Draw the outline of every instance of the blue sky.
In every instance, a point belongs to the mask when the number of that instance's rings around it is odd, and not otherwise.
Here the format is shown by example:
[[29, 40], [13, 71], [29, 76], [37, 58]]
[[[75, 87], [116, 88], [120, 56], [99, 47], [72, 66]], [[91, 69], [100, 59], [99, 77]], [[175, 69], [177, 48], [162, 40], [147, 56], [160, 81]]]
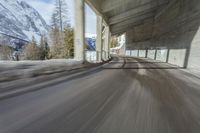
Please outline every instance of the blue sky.
[[[46, 21], [49, 24], [51, 17], [52, 12], [54, 8], [54, 6], [55, 0], [27, 0], [26, 2], [28, 3], [36, 9], [42, 16]], [[91, 33], [95, 34], [96, 32], [96, 17], [94, 12], [86, 5], [86, 10], [85, 8], [86, 16], [86, 33]], [[75, 0], [66, 0], [66, 1], [68, 5], [70, 18], [71, 20], [71, 24], [74, 25], [74, 3], [73, 1]]]

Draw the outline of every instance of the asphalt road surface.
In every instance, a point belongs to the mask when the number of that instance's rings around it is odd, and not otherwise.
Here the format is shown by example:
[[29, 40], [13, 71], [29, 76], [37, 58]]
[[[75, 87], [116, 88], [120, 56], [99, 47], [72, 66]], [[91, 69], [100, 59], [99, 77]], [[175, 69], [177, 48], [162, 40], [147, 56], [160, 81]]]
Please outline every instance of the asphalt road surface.
[[154, 61], [149, 59], [133, 58], [124, 58], [116, 58], [111, 62], [94, 71], [89, 72], [74, 79], [57, 84], [35, 91], [9, 98], [0, 101], [0, 133], [200, 133], [200, 79], [197, 77], [181, 70], [175, 66], [170, 65], [162, 62]]

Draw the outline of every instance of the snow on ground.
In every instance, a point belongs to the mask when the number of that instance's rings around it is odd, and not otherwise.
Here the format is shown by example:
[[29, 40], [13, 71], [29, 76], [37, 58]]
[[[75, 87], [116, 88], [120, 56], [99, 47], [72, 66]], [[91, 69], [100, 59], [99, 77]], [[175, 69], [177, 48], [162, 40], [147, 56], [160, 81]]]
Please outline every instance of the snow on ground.
[[28, 78], [40, 75], [43, 75], [65, 71], [81, 66], [82, 62], [81, 61], [77, 61], [73, 59], [52, 59], [54, 60], [38, 61], [17, 61], [19, 62], [13, 61], [0, 61], [0, 82], [4, 82], [8, 81], [15, 80], [22, 78]]
[[85, 37], [88, 38], [92, 38], [96, 39], [97, 35], [92, 33], [85, 33]]
[[73, 59], [50, 59], [52, 60], [37, 61], [26, 60], [22, 61], [1, 61], [0, 59], [0, 68], [5, 67], [14, 67], [18, 65], [29, 65], [27, 64], [32, 65], [30, 64], [37, 65], [48, 65], [46, 64], [50, 65], [54, 65], [63, 64], [72, 65], [80, 62], [81, 61], [77, 61]]

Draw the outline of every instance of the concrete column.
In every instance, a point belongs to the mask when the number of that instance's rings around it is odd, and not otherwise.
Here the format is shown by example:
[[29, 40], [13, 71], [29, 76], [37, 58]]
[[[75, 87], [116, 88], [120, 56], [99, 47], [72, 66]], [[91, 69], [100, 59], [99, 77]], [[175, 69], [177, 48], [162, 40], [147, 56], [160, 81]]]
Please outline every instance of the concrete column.
[[97, 16], [97, 29], [96, 34], [97, 32], [96, 45], [97, 58], [97, 62], [101, 62], [102, 60], [102, 47], [103, 49], [102, 44], [102, 34], [103, 20], [101, 16]]
[[167, 52], [166, 63], [169, 63], [169, 59], [170, 49], [167, 49]]
[[108, 58], [110, 59], [111, 58], [110, 51], [110, 47], [112, 36], [111, 32], [110, 31], [110, 26], [109, 28], [109, 38], [108, 51]]
[[145, 54], [145, 58], [148, 58], [148, 49], [146, 49]]
[[109, 26], [106, 26], [105, 31], [105, 44], [104, 48], [106, 49], [104, 49], [106, 56], [105, 55], [105, 60], [108, 60], [109, 58], [109, 54], [110, 40], [110, 30]]
[[75, 38], [74, 42], [74, 46], [75, 50], [74, 49], [75, 59], [78, 60], [83, 61], [84, 63], [85, 59], [85, 52], [84, 48], [85, 42], [85, 15], [84, 4], [84, 0], [74, 0], [75, 10], [74, 9], [75, 13], [75, 22], [74, 33], [75, 35], [74, 40]]
[[154, 60], [158, 59], [157, 58], [157, 50], [156, 48], [155, 53]]

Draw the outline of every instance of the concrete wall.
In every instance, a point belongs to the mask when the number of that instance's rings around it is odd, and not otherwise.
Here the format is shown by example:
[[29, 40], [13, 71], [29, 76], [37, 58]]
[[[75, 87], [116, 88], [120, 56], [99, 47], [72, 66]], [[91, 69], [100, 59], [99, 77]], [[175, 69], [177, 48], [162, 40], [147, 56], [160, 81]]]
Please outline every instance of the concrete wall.
[[148, 57], [153, 58], [155, 53], [155, 49], [158, 49], [157, 54], [157, 60], [166, 61], [169, 63], [189, 68], [198, 69], [200, 70], [200, 29], [199, 31], [200, 23], [200, 0], [171, 0], [171, 3], [166, 7], [164, 9], [158, 10], [157, 14], [154, 19], [151, 18], [144, 21], [143, 24], [136, 26], [127, 32], [127, 50], [134, 50], [138, 49], [143, 50], [148, 48]]
[[155, 54], [156, 50], [148, 50], [148, 54], [147, 57], [153, 59], [155, 59]]

